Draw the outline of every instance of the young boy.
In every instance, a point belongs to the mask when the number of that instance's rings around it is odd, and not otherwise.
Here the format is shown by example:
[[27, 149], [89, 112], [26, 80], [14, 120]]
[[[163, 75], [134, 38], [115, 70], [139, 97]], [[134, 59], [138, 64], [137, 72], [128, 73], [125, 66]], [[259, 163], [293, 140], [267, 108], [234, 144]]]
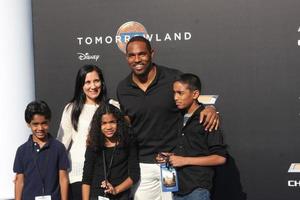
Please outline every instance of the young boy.
[[15, 187], [15, 199], [18, 200], [63, 200], [67, 200], [68, 188], [68, 179], [67, 170], [69, 167], [69, 163], [66, 151], [64, 145], [51, 136], [48, 132], [49, 126], [49, 122], [51, 118], [51, 112], [47, 104], [42, 101], [33, 101], [27, 105], [25, 112], [25, 120], [32, 133], [29, 137], [28, 141], [19, 147], [16, 154], [13, 169], [16, 174]]
[[180, 200], [187, 199], [191, 200], [195, 199], [208, 200], [210, 199], [210, 193], [209, 191], [212, 187], [212, 181], [214, 172], [211, 166], [214, 166], [224, 164], [226, 160], [226, 152], [221, 133], [218, 131], [211, 133], [205, 131], [203, 125], [199, 123], [199, 113], [204, 109], [203, 105], [199, 104], [197, 100], [201, 91], [201, 84], [200, 80], [196, 75], [190, 74], [183, 74], [173, 83], [174, 98], [176, 105], [184, 113], [183, 122], [178, 137], [178, 143], [175, 149], [175, 154], [169, 156], [169, 163], [176, 168], [178, 175], [178, 179], [179, 191], [174, 194], [175, 200]]

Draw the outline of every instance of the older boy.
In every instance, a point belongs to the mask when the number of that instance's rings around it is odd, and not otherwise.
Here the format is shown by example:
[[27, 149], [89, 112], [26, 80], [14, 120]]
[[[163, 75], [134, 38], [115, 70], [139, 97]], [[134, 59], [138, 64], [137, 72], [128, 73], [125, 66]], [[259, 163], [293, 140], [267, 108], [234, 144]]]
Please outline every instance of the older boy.
[[182, 200], [187, 199], [191, 200], [195, 199], [200, 200], [210, 200], [210, 195], [209, 191], [212, 187], [212, 180], [214, 172], [211, 166], [224, 164], [226, 160], [226, 151], [224, 147], [222, 135], [219, 130], [212, 133], [208, 133], [203, 125], [199, 123], [199, 113], [204, 109], [203, 105], [199, 104], [197, 100], [201, 91], [201, 84], [200, 80], [196, 75], [190, 74], [183, 74], [173, 83], [174, 98], [177, 107], [181, 110], [184, 115], [181, 130], [178, 135], [178, 141], [174, 155], [171, 154], [169, 158], [169, 163], [177, 169], [179, 184], [179, 191], [174, 194], [174, 200]]
[[19, 147], [16, 154], [13, 169], [16, 174], [15, 187], [15, 199], [18, 200], [43, 200], [61, 200], [67, 200], [68, 188], [68, 181], [67, 170], [69, 167], [68, 157], [64, 145], [51, 136], [48, 132], [49, 126], [49, 122], [51, 118], [51, 112], [47, 104], [42, 101], [33, 101], [27, 105], [25, 112], [25, 120], [32, 133], [29, 137], [28, 141]]

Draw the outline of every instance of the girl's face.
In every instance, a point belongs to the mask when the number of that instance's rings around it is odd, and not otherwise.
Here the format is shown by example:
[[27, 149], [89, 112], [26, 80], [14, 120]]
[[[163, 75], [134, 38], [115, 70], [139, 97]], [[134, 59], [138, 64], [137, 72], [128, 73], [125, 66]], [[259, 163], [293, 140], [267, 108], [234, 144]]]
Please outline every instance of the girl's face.
[[101, 89], [101, 81], [99, 76], [97, 72], [95, 71], [93, 71], [86, 74], [85, 82], [83, 86], [83, 92], [85, 93], [86, 97], [86, 101], [85, 103], [89, 104], [93, 104], [96, 102], [96, 98], [100, 95]]
[[117, 128], [117, 120], [114, 116], [113, 114], [105, 114], [102, 116], [101, 125], [101, 130], [105, 137], [106, 138], [112, 138], [116, 132]]

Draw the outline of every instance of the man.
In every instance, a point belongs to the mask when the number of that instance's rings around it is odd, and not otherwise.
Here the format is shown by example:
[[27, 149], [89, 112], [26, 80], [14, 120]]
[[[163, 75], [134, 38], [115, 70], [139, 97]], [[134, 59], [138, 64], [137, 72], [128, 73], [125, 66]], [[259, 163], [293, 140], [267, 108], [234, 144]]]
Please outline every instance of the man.
[[[141, 179], [134, 196], [135, 200], [146, 199], [156, 200], [165, 199], [172, 199], [172, 193], [162, 193], [160, 179], [160, 167], [156, 163], [155, 156], [160, 152], [170, 152], [176, 147], [176, 136], [181, 119], [181, 115], [173, 100], [172, 84], [181, 73], [180, 71], [173, 69], [157, 65], [151, 61], [154, 53], [148, 40], [141, 36], [137, 36], [130, 39], [126, 47], [126, 57], [128, 64], [132, 71], [124, 80], [120, 82], [117, 88], [117, 95], [122, 109], [129, 118], [133, 128], [133, 130], [136, 135], [139, 147], [139, 159], [141, 170]], [[205, 117], [204, 127], [210, 130], [218, 127], [218, 117], [213, 107], [207, 107], [201, 112], [200, 119], [201, 123]]]

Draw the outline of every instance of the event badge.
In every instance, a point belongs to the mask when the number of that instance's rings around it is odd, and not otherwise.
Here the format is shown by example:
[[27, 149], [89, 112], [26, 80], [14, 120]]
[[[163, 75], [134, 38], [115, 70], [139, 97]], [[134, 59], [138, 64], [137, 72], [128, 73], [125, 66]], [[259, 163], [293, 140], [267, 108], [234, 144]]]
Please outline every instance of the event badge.
[[41, 196], [37, 196], [36, 195], [35, 200], [51, 200], [51, 195], [45, 195]]
[[101, 196], [98, 196], [98, 200], [109, 200], [109, 198]]
[[160, 165], [161, 173], [161, 177], [162, 191], [165, 192], [174, 192], [178, 191], [178, 183], [177, 174], [175, 168], [174, 168], [167, 163], [166, 165], [165, 163]]

